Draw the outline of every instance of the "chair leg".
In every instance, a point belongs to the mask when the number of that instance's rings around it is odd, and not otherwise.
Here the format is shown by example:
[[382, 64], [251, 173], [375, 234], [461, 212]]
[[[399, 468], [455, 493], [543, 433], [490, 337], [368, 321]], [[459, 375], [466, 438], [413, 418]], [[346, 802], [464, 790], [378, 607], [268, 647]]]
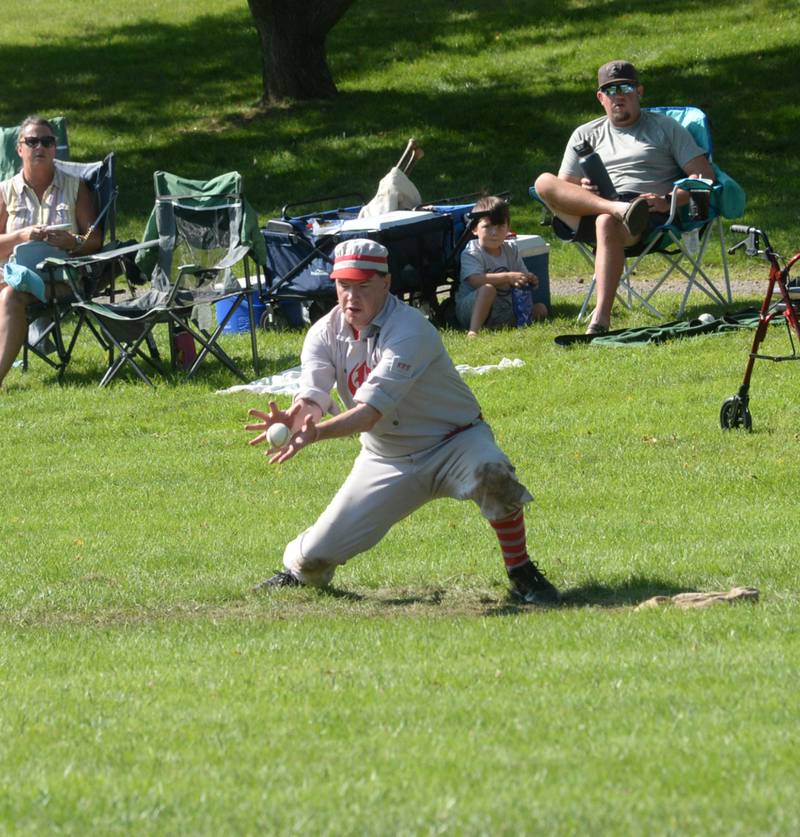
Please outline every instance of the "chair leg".
[[719, 290], [703, 268], [703, 261], [710, 239], [711, 231], [709, 227], [702, 238], [699, 252], [694, 256], [681, 244], [682, 257], [684, 255], [692, 266], [692, 270], [689, 274], [678, 265], [677, 269], [685, 275], [688, 280], [678, 315], [680, 318], [684, 315], [690, 293], [695, 287], [711, 299], [714, 304], [725, 304], [729, 302], [730, 292], [729, 282], [725, 293]]
[[[82, 324], [82, 319], [79, 315], [78, 321], [68, 346], [65, 345], [61, 324], [65, 317], [58, 306], [54, 304], [50, 311], [51, 321], [41, 333], [36, 343], [32, 345], [27, 339], [23, 345], [23, 371], [27, 371], [31, 352], [57, 372], [57, 382], [62, 383], [76, 341]], [[55, 346], [56, 361], [52, 359], [44, 348], [46, 340], [52, 340]]]
[[177, 326], [191, 334], [193, 338], [199, 342], [202, 347], [194, 362], [186, 374], [186, 380], [191, 379], [207, 355], [211, 354], [242, 381], [247, 384], [248, 379], [237, 367], [233, 361], [217, 342], [225, 326], [239, 303], [235, 303], [211, 335], [206, 334], [200, 329], [196, 329], [192, 326], [190, 315], [182, 318], [174, 311], [169, 312], [171, 318]]
[[593, 296], [596, 284], [596, 280], [593, 275], [588, 291], [584, 297], [578, 316], [576, 320], [580, 323], [586, 315], [592, 296]]
[[723, 269], [723, 277], [725, 285], [727, 304], [732, 304], [733, 300], [730, 281], [729, 268], [723, 226], [721, 217], [717, 217], [714, 223], [717, 229], [720, 245], [721, 257]]
[[[248, 315], [250, 330], [251, 349], [254, 373], [258, 377], [260, 369], [260, 364], [258, 355], [256, 325], [255, 321], [253, 300], [255, 292], [255, 288], [251, 288], [250, 274], [248, 262], [250, 258], [245, 258], [243, 262], [245, 281], [245, 288], [247, 292], [248, 310]], [[260, 269], [256, 263], [256, 272]]]
[[[117, 339], [111, 331], [97, 318], [93, 324], [92, 319], [86, 319], [96, 336], [98, 328], [102, 334], [102, 340], [99, 336], [97, 341], [109, 351], [109, 364], [98, 386], [102, 388], [107, 386], [126, 363], [130, 365], [139, 378], [153, 388], [154, 384], [134, 358], [139, 357], [151, 365], [156, 371], [160, 371], [156, 362], [141, 350], [142, 343], [150, 343], [152, 339], [152, 324], [134, 341], [123, 342]], [[116, 357], [113, 356], [116, 349]]]

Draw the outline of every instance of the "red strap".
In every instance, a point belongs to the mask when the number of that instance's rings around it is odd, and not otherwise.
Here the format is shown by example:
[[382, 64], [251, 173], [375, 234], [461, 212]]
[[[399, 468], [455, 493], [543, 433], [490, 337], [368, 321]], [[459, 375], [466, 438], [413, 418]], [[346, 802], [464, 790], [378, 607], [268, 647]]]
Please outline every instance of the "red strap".
[[482, 414], [478, 414], [480, 415], [473, 421], [468, 424], [456, 428], [449, 432], [443, 437], [443, 441], [447, 441], [456, 435], [469, 429], [474, 426], [480, 421], [482, 421]]

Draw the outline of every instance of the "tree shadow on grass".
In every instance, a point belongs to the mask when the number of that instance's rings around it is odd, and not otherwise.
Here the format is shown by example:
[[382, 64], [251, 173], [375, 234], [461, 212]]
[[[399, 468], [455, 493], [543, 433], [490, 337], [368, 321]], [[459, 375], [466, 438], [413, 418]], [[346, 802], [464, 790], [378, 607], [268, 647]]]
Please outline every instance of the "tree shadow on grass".
[[[510, 187], [525, 204], [524, 188], [536, 173], [557, 167], [571, 129], [600, 112], [593, 92], [595, 63], [570, 72], [550, 57], [536, 58], [537, 45], [561, 42], [571, 47], [577, 29], [586, 41], [608, 32], [610, 25], [642, 14], [641, 26], [671, 14], [703, 15], [724, 0], [665, 0], [657, 5], [645, 0], [582, 3], [573, 8], [532, 0], [510, 5], [471, 0], [444, 14], [439, 6], [424, 1], [413, 9], [383, 0], [348, 14], [332, 32], [329, 53], [343, 93], [337, 101], [311, 103], [231, 123], [225, 119], [259, 94], [258, 39], [244, 4], [233, 12], [201, 16], [182, 25], [149, 19], [46, 38], [32, 50], [29, 44], [6, 44], [0, 56], [0, 70], [15, 83], [7, 86], [0, 110], [2, 124], [15, 124], [32, 109], [65, 114], [71, 119], [73, 148], [77, 156], [96, 158], [113, 147], [120, 152], [120, 187], [127, 213], [145, 217], [152, 200], [150, 184], [154, 169], [165, 169], [200, 178], [232, 167], [245, 172], [250, 200], [262, 210], [316, 194], [353, 188], [370, 193], [391, 162], [386, 153], [413, 130], [428, 147], [428, 158], [415, 175], [423, 196]], [[798, 191], [790, 104], [796, 97], [793, 49], [752, 47], [737, 54], [696, 63], [682, 56], [644, 64], [647, 103], [694, 103], [713, 114], [721, 163], [755, 195], [771, 195], [780, 176], [781, 202], [761, 202], [759, 223], [779, 229], [787, 225], [781, 203], [790, 204]], [[436, 58], [446, 70], [428, 84], [407, 90], [372, 89], [363, 73]], [[524, 72], [541, 81], [532, 95], [507, 68], [496, 73], [464, 71], [464, 63], [481, 58], [487, 65], [501, 49], [519, 52]], [[758, 107], [742, 107], [742, 91], [758, 91]], [[772, 155], [776, 166], [749, 167], [746, 161]], [[39, 79], [48, 73], [60, 81], [43, 89]], [[497, 118], [475, 119], [475, 114], [498, 114]], [[211, 32], [217, 48], [209, 49]]]

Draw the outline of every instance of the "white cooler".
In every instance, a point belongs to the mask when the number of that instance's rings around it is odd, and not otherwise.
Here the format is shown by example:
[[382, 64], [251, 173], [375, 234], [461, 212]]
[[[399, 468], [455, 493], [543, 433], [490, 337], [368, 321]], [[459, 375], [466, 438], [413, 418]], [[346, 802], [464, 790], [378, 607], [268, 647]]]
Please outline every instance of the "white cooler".
[[550, 245], [539, 235], [517, 235], [515, 240], [520, 254], [528, 270], [536, 275], [539, 281], [538, 286], [533, 292], [533, 301], [544, 303], [550, 310], [551, 306], [549, 280], [549, 255]]
[[315, 236], [334, 233], [347, 233], [350, 238], [356, 233], [369, 233], [382, 231], [420, 222], [438, 217], [436, 213], [428, 211], [396, 210], [369, 217], [330, 221], [326, 220], [313, 222], [312, 231]]

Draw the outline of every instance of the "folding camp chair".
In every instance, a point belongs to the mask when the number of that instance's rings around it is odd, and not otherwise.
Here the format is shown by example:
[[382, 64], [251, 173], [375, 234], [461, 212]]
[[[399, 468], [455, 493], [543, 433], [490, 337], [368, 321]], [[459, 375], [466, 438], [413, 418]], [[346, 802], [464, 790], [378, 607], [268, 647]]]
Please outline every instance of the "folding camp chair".
[[[686, 281], [677, 317], [683, 317], [691, 291], [696, 288], [717, 304], [731, 304], [732, 298], [722, 216], [735, 219], [744, 212], [744, 193], [735, 181], [719, 169], [713, 160], [713, 146], [709, 121], [705, 113], [696, 107], [657, 107], [645, 109], [666, 114], [688, 129], [699, 146], [705, 150], [714, 169], [717, 180], [713, 185], [705, 181], [691, 178], [680, 179], [673, 184], [673, 196], [669, 215], [665, 223], [653, 230], [645, 242], [638, 244], [626, 251], [626, 262], [617, 291], [617, 298], [628, 310], [639, 304], [659, 319], [664, 316], [650, 301], [671, 275], [680, 273]], [[643, 260], [652, 253], [667, 262], [664, 271], [646, 288], [636, 288], [634, 277]], [[722, 266], [721, 288], [711, 279], [704, 264], [704, 258], [714, 237], [719, 241]], [[597, 285], [594, 274], [579, 311], [578, 321], [583, 320]], [[590, 265], [594, 271], [594, 248], [580, 242], [573, 242]], [[681, 208], [677, 206], [677, 189], [691, 192], [690, 204]], [[529, 191], [534, 200], [542, 202], [532, 186]]]
[[[56, 370], [61, 381], [71, 358], [73, 349], [84, 324], [84, 318], [79, 315], [75, 320], [71, 334], [67, 336], [63, 327], [72, 312], [70, 303], [78, 299], [89, 299], [101, 290], [113, 289], [114, 273], [107, 268], [100, 270], [85, 270], [69, 269], [69, 259], [62, 258], [60, 266], [43, 267], [38, 271], [45, 282], [45, 301], [34, 303], [28, 307], [28, 338], [23, 347], [22, 364], [23, 370], [27, 370], [30, 354], [34, 354]], [[103, 160], [85, 163], [69, 161], [70, 155], [67, 122], [63, 116], [48, 119], [56, 137], [56, 167], [71, 175], [79, 177], [87, 183], [94, 198], [96, 213], [95, 226], [101, 229], [104, 241], [110, 241], [112, 246], [117, 246], [115, 217], [117, 192], [114, 153], [107, 155]], [[0, 128], [0, 180], [12, 177], [20, 170], [21, 160], [16, 150], [19, 136], [19, 126]], [[30, 260], [38, 252], [42, 258], [53, 253], [63, 257], [63, 253], [47, 246], [38, 248], [26, 245], [22, 258]], [[74, 285], [71, 296], [55, 295], [56, 282], [68, 282]], [[39, 266], [36, 262], [26, 265], [34, 270]]]
[[[219, 344], [219, 338], [236, 309], [256, 291], [251, 278], [251, 261], [259, 284], [267, 253], [255, 213], [242, 195], [242, 176], [234, 171], [206, 181], [190, 180], [164, 172], [155, 172], [155, 204], [141, 244], [126, 248], [127, 254], [117, 251], [86, 258], [86, 262], [114, 259], [135, 251], [138, 268], [151, 279], [151, 288], [139, 298], [117, 304], [86, 300], [72, 305], [84, 312], [110, 346], [109, 365], [99, 385], [106, 386], [126, 364], [143, 380], [152, 385], [140, 362], [161, 370], [160, 358], [154, 348], [153, 336], [155, 325], [167, 324], [172, 368], [178, 367], [179, 345], [188, 336], [202, 347], [193, 359], [187, 359], [187, 377], [192, 377], [209, 353], [243, 381], [248, 380]], [[258, 373], [258, 356], [252, 306], [248, 306], [253, 367]], [[212, 306], [227, 300], [230, 306], [214, 328]]]
[[[29, 330], [28, 338], [23, 348], [23, 369], [27, 369], [30, 353], [34, 354], [57, 371], [60, 382], [63, 378], [77, 340], [86, 321], [85, 312], [72, 307], [73, 302], [90, 300], [100, 293], [115, 295], [114, 280], [124, 269], [110, 262], [89, 262], [79, 258], [65, 258], [56, 256], [42, 261], [37, 267], [45, 279], [46, 300], [28, 307]], [[116, 185], [115, 158], [113, 151], [100, 161], [87, 163], [56, 161], [57, 168], [85, 180], [95, 199], [96, 219], [88, 234], [97, 226], [101, 229], [107, 250], [119, 247], [116, 237], [116, 201], [118, 190]], [[59, 281], [70, 284], [70, 294], [56, 296], [56, 285]], [[65, 321], [75, 313], [71, 334], [67, 337], [63, 326]], [[96, 339], [103, 343], [102, 335], [93, 328]]]

